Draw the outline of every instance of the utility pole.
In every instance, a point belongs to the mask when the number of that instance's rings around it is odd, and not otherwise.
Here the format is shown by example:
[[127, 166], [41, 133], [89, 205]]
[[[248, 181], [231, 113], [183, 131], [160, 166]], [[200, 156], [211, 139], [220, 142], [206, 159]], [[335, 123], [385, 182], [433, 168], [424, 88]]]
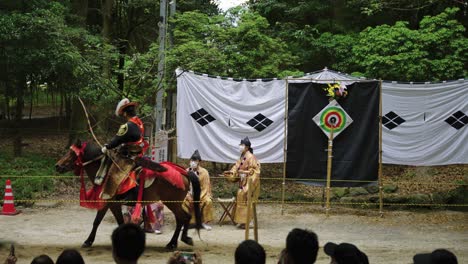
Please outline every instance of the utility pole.
[[[168, 114], [168, 119], [166, 123], [172, 129], [175, 117], [174, 111], [175, 112], [174, 89], [170, 89], [166, 103]], [[176, 140], [171, 140], [168, 145], [168, 159], [171, 161], [176, 162], [177, 156], [176, 157], [177, 151], [177, 144]], [[176, 0], [172, 0], [169, 4], [169, 18], [174, 18], [176, 11]], [[171, 49], [173, 48], [174, 40], [173, 32], [174, 32], [173, 26], [171, 26], [169, 32], [170, 32], [169, 37], [169, 48]]]
[[163, 116], [164, 114], [162, 102], [163, 103], [164, 88], [163, 90], [164, 85], [163, 78], [164, 78], [165, 54], [166, 30], [166, 22], [167, 4], [167, 0], [160, 0], [160, 9], [159, 30], [159, 52], [158, 73], [158, 77], [160, 85], [157, 92], [156, 96], [155, 113], [156, 122], [155, 131], [156, 133], [163, 128], [162, 126]]

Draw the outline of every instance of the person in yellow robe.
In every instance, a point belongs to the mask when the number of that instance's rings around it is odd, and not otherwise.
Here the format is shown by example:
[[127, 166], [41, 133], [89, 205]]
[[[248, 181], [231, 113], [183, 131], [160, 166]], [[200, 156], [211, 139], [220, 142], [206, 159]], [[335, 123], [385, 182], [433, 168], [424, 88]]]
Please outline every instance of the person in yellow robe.
[[[253, 154], [253, 150], [250, 141], [247, 136], [246, 138], [242, 139], [239, 146], [240, 157], [230, 171], [224, 172], [224, 176], [230, 181], [239, 183], [239, 188], [237, 193], [236, 206], [234, 212], [234, 220], [239, 228], [245, 228], [247, 218], [247, 204], [248, 188], [252, 188], [253, 198], [255, 202], [258, 198], [260, 183], [260, 177], [261, 167], [259, 162]], [[248, 180], [250, 178], [252, 179], [251, 186], [247, 186]], [[253, 217], [253, 212], [250, 208], [250, 216]]]
[[[208, 171], [200, 165], [202, 159], [197, 149], [191, 156], [190, 163], [190, 167], [186, 170], [195, 172], [199, 179], [201, 191], [200, 198], [200, 206], [202, 214], [202, 224], [203, 228], [207, 230], [211, 230], [212, 228], [209, 224], [213, 219], [213, 213], [212, 196], [210, 179]], [[184, 202], [184, 207], [188, 208], [192, 215], [190, 223], [193, 224], [195, 223], [195, 215], [193, 212], [193, 199], [191, 191], [187, 195]]]

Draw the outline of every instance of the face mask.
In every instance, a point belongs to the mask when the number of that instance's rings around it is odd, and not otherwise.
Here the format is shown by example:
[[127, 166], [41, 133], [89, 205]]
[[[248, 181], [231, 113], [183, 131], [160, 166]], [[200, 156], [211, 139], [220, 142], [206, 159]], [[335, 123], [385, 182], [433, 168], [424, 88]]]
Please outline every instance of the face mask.
[[245, 145], [239, 145], [239, 149], [240, 153], [243, 153], [245, 149]]
[[194, 161], [190, 161], [190, 166], [193, 170], [194, 169], [197, 167], [198, 163], [199, 162]]

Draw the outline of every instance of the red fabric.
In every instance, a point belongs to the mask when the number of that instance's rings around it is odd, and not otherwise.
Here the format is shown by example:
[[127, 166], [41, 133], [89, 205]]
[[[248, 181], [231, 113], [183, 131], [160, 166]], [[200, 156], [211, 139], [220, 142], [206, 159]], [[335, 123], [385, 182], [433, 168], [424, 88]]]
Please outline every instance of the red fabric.
[[99, 195], [102, 191], [102, 186], [98, 186], [94, 185], [89, 191], [86, 191], [86, 188], [82, 186], [80, 190], [80, 206], [91, 209], [95, 209], [100, 210], [100, 209], [105, 208], [104, 207], [106, 203], [105, 201], [99, 198]]
[[[162, 162], [164, 163], [159, 163], [163, 166], [168, 170], [164, 172], [156, 172], [152, 170], [144, 168], [140, 174], [140, 178], [151, 178], [162, 177], [174, 186], [182, 190], [185, 190], [185, 185], [181, 173], [182, 171], [186, 176], [187, 172], [181, 167], [172, 163], [168, 162]], [[174, 167], [173, 165], [177, 166], [178, 167]]]
[[[137, 222], [141, 214], [142, 205], [141, 204], [144, 186], [144, 182], [147, 178], [151, 178], [162, 177], [174, 186], [182, 190], [185, 190], [185, 186], [182, 178], [182, 174], [187, 175], [186, 170], [182, 167], [176, 164], [168, 162], [159, 163], [163, 166], [168, 170], [164, 172], [155, 172], [155, 171], [143, 168], [140, 174], [139, 173], [140, 181], [137, 203], [134, 211], [131, 218], [133, 222]], [[154, 218], [149, 220], [155, 220]]]
[[132, 222], [136, 224], [138, 223], [141, 213], [142, 207], [141, 203], [143, 192], [144, 187], [144, 183], [146, 178], [140, 173], [140, 178], [139, 189], [138, 193], [137, 202], [133, 213], [131, 217]]
[[185, 176], [189, 175], [188, 174], [187, 170], [183, 167], [177, 164], [167, 161], [165, 162], [161, 162], [160, 164], [167, 168], [170, 167], [174, 169], [180, 173]]
[[136, 116], [133, 117], [129, 119], [129, 121], [137, 125], [140, 130], [140, 138], [138, 141], [132, 142], [127, 143], [127, 144], [132, 145], [132, 144], [139, 145], [141, 144], [142, 148], [142, 153], [146, 153], [147, 150], [149, 146], [148, 142], [144, 140], [143, 135], [144, 137], [144, 125], [140, 118]]
[[137, 185], [136, 180], [136, 175], [135, 171], [131, 171], [129, 176], [120, 184], [116, 193], [118, 194], [122, 194], [128, 191], [133, 188]]
[[99, 198], [99, 194], [100, 194], [102, 190], [102, 186], [93, 185], [93, 188], [86, 192], [86, 187], [84, 181], [84, 168], [83, 164], [82, 159], [87, 143], [85, 142], [81, 144], [81, 147], [77, 147], [76, 145], [73, 145], [69, 148], [75, 153], [76, 157], [75, 166], [76, 164], [75, 174], [80, 176], [81, 187], [80, 188], [80, 206], [87, 208], [101, 210], [105, 205], [105, 201]]

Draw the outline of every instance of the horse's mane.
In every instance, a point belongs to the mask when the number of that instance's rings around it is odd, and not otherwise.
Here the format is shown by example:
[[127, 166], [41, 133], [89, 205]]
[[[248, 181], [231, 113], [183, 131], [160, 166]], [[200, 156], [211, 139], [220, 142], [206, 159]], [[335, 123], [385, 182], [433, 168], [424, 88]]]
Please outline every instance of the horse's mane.
[[84, 153], [84, 158], [87, 160], [91, 160], [98, 157], [100, 155], [102, 155], [102, 152], [100, 147], [98, 146], [93, 142], [87, 142], [87, 144]]

